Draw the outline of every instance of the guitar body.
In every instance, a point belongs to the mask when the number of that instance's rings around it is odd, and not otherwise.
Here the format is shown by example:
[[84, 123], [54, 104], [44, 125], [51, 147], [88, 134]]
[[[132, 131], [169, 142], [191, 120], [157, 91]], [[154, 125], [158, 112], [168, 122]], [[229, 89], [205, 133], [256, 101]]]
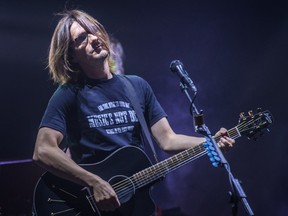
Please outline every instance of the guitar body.
[[[89, 189], [58, 177], [48, 172], [44, 173], [39, 180], [34, 191], [34, 198], [33, 202], [34, 206], [34, 210], [37, 216], [55, 215], [64, 216], [77, 215], [88, 216], [92, 215], [103, 216], [143, 216], [152, 215], [155, 210], [155, 206], [150, 197], [150, 185], [136, 189], [136, 187], [130, 179], [136, 173], [152, 165], [151, 162], [145, 153], [140, 148], [130, 146], [121, 148], [114, 152], [101, 162], [90, 164], [84, 164], [80, 166], [85, 169], [100, 176], [102, 178], [110, 183], [118, 196], [121, 203], [121, 207], [115, 211], [111, 212], [100, 212], [97, 208], [94, 198]], [[113, 185], [118, 188], [120, 184], [122, 189], [117, 192]]]

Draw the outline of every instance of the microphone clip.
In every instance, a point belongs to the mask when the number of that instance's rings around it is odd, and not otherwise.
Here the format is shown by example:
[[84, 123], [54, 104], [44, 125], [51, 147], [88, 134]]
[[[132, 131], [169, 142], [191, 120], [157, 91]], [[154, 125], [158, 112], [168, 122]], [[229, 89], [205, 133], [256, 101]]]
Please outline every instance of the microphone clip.
[[199, 114], [198, 112], [197, 114], [194, 110], [193, 115], [194, 122], [195, 132], [196, 132], [200, 134], [205, 134], [205, 132], [203, 128], [204, 122], [204, 117], [203, 110], [200, 110]]
[[195, 94], [197, 93], [197, 89], [192, 80], [187, 72], [184, 68], [184, 66], [182, 62], [178, 60], [175, 60], [171, 62], [170, 66], [170, 70], [177, 75], [180, 79], [180, 85], [182, 84], [181, 88], [185, 88], [190, 87], [194, 93]]

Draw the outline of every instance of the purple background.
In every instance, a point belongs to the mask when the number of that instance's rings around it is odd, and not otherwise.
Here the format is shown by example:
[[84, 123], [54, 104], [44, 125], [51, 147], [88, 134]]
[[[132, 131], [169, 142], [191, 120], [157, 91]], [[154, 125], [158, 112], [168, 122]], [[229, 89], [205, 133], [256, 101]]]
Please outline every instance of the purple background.
[[[108, 32], [120, 40], [124, 48], [126, 57], [124, 65], [127, 74], [136, 74], [146, 79], [151, 85], [157, 97], [169, 116], [170, 123], [176, 132], [194, 135], [193, 120], [189, 113], [189, 106], [186, 97], [179, 89], [179, 80], [169, 69], [170, 62], [175, 59], [181, 60], [197, 87], [199, 92], [195, 102], [197, 108], [204, 110], [206, 124], [214, 134], [221, 126], [231, 128], [237, 124], [239, 113], [254, 110], [259, 107], [270, 110], [274, 117], [274, 123], [271, 127], [271, 133], [265, 135], [256, 142], [241, 138], [233, 149], [225, 155], [230, 164], [233, 175], [241, 180], [250, 205], [256, 215], [268, 215], [281, 216], [288, 215], [288, 190], [287, 157], [288, 149], [286, 140], [287, 130], [287, 99], [286, 81], [288, 65], [288, 6], [287, 1], [161, 1], [142, 1], [66, 1], [67, 8], [78, 8], [86, 11], [102, 22]], [[1, 117], [0, 126], [1, 130], [0, 161], [22, 160], [31, 158], [38, 126], [47, 103], [55, 88], [49, 79], [46, 67], [48, 47], [58, 18], [52, 14], [64, 10], [65, 1], [58, 0], [50, 1], [27, 1], [5, 0], [0, 2], [0, 48], [1, 77], [0, 81], [1, 95]], [[153, 194], [155, 202], [163, 209], [178, 207], [188, 215], [232, 215], [227, 193], [230, 189], [227, 174], [224, 169], [212, 167], [207, 157], [205, 156], [167, 176], [165, 180], [156, 186]], [[239, 215], [246, 215], [243, 206], [239, 202]], [[159, 158], [163, 159], [168, 156], [159, 152]], [[0, 199], [6, 201], [14, 198], [7, 196]]]

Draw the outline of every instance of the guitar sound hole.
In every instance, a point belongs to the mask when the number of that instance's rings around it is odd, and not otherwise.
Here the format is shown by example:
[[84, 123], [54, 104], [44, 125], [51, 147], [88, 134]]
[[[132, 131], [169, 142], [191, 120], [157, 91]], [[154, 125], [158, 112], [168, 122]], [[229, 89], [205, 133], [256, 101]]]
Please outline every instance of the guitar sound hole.
[[121, 204], [122, 204], [130, 200], [135, 193], [136, 188], [133, 182], [129, 177], [122, 175], [119, 175], [112, 177], [108, 182], [111, 184], [116, 193]]

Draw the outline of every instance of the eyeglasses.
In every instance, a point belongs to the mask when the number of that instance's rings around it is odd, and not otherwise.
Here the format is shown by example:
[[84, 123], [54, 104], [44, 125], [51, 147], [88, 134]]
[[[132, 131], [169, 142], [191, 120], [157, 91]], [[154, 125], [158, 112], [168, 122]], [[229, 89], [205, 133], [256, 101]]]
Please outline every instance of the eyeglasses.
[[86, 32], [82, 32], [84, 33], [81, 33], [78, 37], [73, 40], [74, 44], [78, 47], [83, 44], [87, 43], [88, 35], [90, 35]]
[[72, 44], [76, 47], [85, 46], [87, 45], [88, 37], [90, 36], [97, 37], [96, 38], [98, 42], [102, 41], [101, 34], [100, 32], [96, 32], [96, 36], [94, 34], [85, 32], [83, 32], [79, 34], [78, 37], [73, 40], [72, 39]]

